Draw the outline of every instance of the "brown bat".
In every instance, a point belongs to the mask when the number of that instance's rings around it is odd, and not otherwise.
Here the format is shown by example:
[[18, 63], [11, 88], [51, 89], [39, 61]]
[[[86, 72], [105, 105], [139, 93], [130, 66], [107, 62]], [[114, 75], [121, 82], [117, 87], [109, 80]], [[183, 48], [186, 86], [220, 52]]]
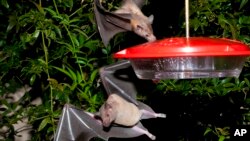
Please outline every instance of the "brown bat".
[[156, 40], [156, 38], [153, 33], [152, 26], [151, 26], [153, 22], [153, 15], [147, 17], [142, 13], [140, 8], [143, 6], [145, 0], [123, 0], [120, 8], [115, 11], [111, 12], [107, 10], [101, 5], [100, 0], [94, 0], [94, 10], [97, 26], [103, 42], [105, 46], [107, 46], [110, 40], [114, 36], [118, 33], [122, 32], [131, 31], [135, 32], [138, 35], [144, 38], [148, 41], [152, 41]]

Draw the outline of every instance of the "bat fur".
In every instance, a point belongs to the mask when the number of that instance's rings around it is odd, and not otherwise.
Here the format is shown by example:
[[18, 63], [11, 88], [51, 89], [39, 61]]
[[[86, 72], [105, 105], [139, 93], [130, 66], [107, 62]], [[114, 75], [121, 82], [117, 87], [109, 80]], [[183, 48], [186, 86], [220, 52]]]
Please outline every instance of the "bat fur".
[[95, 17], [99, 32], [101, 36], [103, 42], [106, 47], [112, 37], [121, 32], [132, 31], [138, 35], [144, 38], [148, 41], [153, 41], [157, 40], [153, 33], [152, 27], [153, 19], [153, 15], [147, 17], [142, 13], [140, 8], [146, 0], [123, 0], [120, 8], [115, 11], [109, 11], [104, 8], [101, 4], [100, 0], [94, 0], [94, 9]]
[[[102, 105], [99, 111], [100, 113], [101, 118], [103, 122], [103, 126], [108, 127], [109, 127], [112, 122], [118, 124], [128, 126], [132, 126], [136, 124], [140, 120], [141, 116], [141, 112], [138, 107], [134, 104], [126, 101], [126, 100], [115, 94], [110, 94], [106, 102]], [[129, 116], [130, 116], [130, 118], [126, 118]], [[121, 111], [123, 112], [120, 112]]]
[[162, 113], [155, 113], [152, 109], [145, 105], [146, 104], [140, 103], [138, 107], [134, 104], [130, 102], [129, 102], [120, 96], [116, 94], [110, 94], [108, 98], [104, 104], [101, 107], [99, 111], [99, 116], [101, 117], [103, 124], [104, 127], [108, 127], [113, 123], [125, 126], [133, 126], [137, 124], [141, 119], [154, 118], [160, 117], [165, 119], [166, 115]]

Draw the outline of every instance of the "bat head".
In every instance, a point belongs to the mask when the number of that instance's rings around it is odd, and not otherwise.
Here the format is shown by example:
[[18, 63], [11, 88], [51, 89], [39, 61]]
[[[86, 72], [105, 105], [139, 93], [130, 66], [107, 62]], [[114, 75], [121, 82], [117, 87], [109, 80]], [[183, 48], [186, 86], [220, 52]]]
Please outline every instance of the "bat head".
[[132, 19], [131, 18], [131, 23], [133, 31], [138, 35], [146, 39], [147, 41], [151, 42], [156, 40], [156, 38], [153, 33], [152, 27], [153, 19], [154, 19], [153, 15], [149, 16], [150, 17], [142, 16], [138, 16], [134, 15], [136, 16]]
[[101, 107], [99, 111], [101, 119], [102, 119], [103, 125], [105, 127], [109, 127], [111, 124], [115, 119], [117, 115], [116, 111], [114, 107], [115, 106], [113, 102], [111, 101], [106, 101]]

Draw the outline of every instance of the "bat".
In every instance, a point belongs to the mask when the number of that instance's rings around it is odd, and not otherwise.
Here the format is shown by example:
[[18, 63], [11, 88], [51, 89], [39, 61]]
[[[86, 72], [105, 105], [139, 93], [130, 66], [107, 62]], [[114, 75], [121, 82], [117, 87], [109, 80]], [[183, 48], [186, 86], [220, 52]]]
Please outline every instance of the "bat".
[[[111, 94], [106, 101], [101, 107], [99, 111], [99, 116], [101, 117], [103, 124], [104, 127], [109, 127], [111, 123], [120, 124], [120, 125], [129, 126], [133, 126], [137, 124], [135, 123], [138, 123], [142, 115], [142, 114], [139, 109], [135, 104], [128, 102], [117, 94]], [[130, 118], [127, 117], [129, 114]]]
[[[152, 134], [138, 121], [135, 125], [131, 126], [115, 126], [117, 125], [110, 126], [108, 130], [104, 128], [101, 120], [97, 118], [95, 118], [95, 114], [87, 112], [84, 111], [73, 106], [69, 104], [65, 104], [61, 117], [60, 117], [56, 133], [54, 139], [54, 141], [88, 141], [95, 137], [101, 138], [102, 139], [106, 141], [110, 138], [130, 138], [140, 136], [144, 134], [146, 135], [153, 140], [157, 138]], [[165, 114], [158, 114], [154, 113], [152, 109], [146, 105], [140, 102], [139, 103], [139, 110], [141, 110], [145, 112], [141, 118], [142, 119], [161, 117], [165, 117]], [[126, 117], [130, 118], [131, 114], [130, 114]], [[148, 109], [145, 111], [143, 110]]]
[[133, 126], [137, 124], [141, 119], [153, 118], [160, 117], [165, 118], [166, 116], [165, 114], [159, 113], [155, 113], [151, 108], [141, 102], [138, 107], [136, 105], [132, 103], [127, 101], [120, 96], [116, 94], [110, 94], [106, 102], [102, 105], [99, 111], [99, 116], [101, 117], [103, 124], [104, 127], [109, 127], [111, 123], [113, 123], [125, 126]]
[[[150, 139], [154, 140], [157, 138], [152, 134], [141, 124], [140, 120], [143, 119], [155, 118], [160, 117], [165, 118], [167, 115], [160, 113], [156, 113], [147, 105], [141, 102], [136, 100], [136, 87], [133, 83], [139, 82], [135, 79], [130, 79], [131, 75], [132, 76], [136, 74], [129, 74], [133, 72], [130, 64], [128, 60], [124, 60], [116, 63], [112, 65], [102, 67], [100, 70], [100, 74], [106, 90], [109, 95], [106, 101], [100, 108], [99, 112], [95, 113], [90, 113], [80, 109], [68, 104], [64, 105], [63, 111], [59, 120], [56, 133], [53, 141], [88, 141], [95, 137], [100, 138], [107, 141], [110, 138], [130, 138], [140, 136], [146, 134]], [[112, 118], [108, 118], [107, 113]], [[128, 110], [125, 112], [124, 110]], [[107, 118], [107, 122], [105, 121]]]
[[99, 32], [103, 42], [106, 47], [112, 37], [121, 32], [132, 31], [138, 35], [144, 38], [148, 41], [153, 41], [157, 40], [153, 33], [152, 27], [153, 19], [154, 19], [153, 15], [147, 17], [142, 13], [140, 8], [142, 7], [145, 1], [146, 0], [123, 0], [120, 8], [114, 11], [109, 11], [107, 10], [101, 5], [100, 0], [94, 0], [94, 9], [95, 17]]
[[103, 129], [103, 126], [101, 121], [95, 118], [94, 114], [86, 112], [73, 106], [69, 104], [65, 104], [61, 117], [60, 117], [56, 132], [54, 139], [54, 141], [88, 141], [95, 137], [101, 138], [102, 139], [106, 141], [111, 137], [116, 138], [130, 138], [139, 136], [145, 134], [151, 138], [151, 139], [155, 139], [155, 136], [148, 132], [148, 130], [140, 123], [139, 123], [135, 126], [131, 127], [113, 126], [107, 130], [109, 131]]

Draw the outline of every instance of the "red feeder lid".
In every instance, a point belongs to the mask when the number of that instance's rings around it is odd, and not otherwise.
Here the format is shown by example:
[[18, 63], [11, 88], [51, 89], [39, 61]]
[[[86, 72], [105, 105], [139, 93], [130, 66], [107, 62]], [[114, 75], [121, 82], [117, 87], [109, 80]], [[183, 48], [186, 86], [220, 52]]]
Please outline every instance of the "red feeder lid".
[[114, 55], [115, 58], [161, 58], [165, 57], [194, 56], [249, 56], [250, 54], [250, 50], [248, 46], [238, 41], [227, 39], [216, 38], [194, 37], [187, 38], [183, 37], [179, 37], [175, 38], [168, 38], [152, 42], [149, 42], [125, 49], [120, 51], [115, 54]]

